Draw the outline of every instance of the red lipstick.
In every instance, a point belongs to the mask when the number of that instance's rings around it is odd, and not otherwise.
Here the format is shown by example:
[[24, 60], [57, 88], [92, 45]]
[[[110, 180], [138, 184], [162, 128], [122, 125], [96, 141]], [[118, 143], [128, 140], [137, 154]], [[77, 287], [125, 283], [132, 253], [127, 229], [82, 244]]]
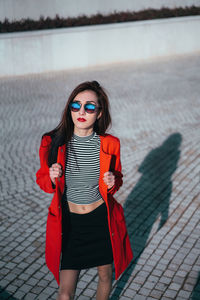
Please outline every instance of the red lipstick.
[[76, 119], [80, 122], [85, 122], [87, 120], [83, 118], [81, 118]]

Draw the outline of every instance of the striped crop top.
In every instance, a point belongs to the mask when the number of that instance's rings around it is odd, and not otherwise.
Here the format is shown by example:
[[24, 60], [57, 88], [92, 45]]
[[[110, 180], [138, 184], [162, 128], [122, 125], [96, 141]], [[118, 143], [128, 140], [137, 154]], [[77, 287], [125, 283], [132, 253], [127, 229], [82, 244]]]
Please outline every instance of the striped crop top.
[[97, 201], [101, 199], [102, 197], [99, 191], [99, 185], [100, 163], [99, 159], [100, 149], [100, 137], [94, 132], [92, 135], [84, 137], [74, 135], [70, 141], [67, 146], [67, 151], [65, 172], [66, 188], [66, 196], [67, 200], [76, 204], [90, 204]]

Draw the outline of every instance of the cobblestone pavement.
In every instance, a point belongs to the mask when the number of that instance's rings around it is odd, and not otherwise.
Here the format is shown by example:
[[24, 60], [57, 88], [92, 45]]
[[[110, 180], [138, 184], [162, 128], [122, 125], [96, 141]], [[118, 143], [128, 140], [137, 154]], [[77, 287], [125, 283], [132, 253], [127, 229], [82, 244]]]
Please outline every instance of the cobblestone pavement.
[[[134, 260], [118, 282], [113, 281], [112, 299], [130, 300], [159, 299], [167, 300], [172, 299], [200, 299], [200, 249], [199, 234], [200, 230], [199, 215], [200, 197], [199, 193], [200, 169], [200, 56], [193, 55], [135, 64], [121, 64], [89, 69], [30, 76], [0, 79], [1, 167], [1, 260], [0, 299], [56, 299], [57, 285], [45, 264], [44, 254], [45, 248], [45, 227], [47, 211], [51, 196], [41, 191], [35, 182], [35, 173], [39, 167], [38, 151], [41, 135], [56, 126], [70, 91], [81, 81], [97, 79], [107, 90], [110, 97], [113, 125], [111, 131], [121, 139], [124, 185], [115, 197], [124, 205], [126, 219], [134, 253]], [[95, 299], [95, 291], [97, 284], [97, 272], [95, 268], [81, 272], [76, 295], [80, 300]]]

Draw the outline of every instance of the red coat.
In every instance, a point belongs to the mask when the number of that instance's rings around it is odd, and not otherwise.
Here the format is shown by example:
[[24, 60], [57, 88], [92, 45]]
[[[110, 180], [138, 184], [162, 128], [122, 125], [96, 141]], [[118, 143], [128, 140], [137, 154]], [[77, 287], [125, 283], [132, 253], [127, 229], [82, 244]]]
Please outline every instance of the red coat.
[[[108, 222], [112, 246], [113, 252], [115, 271], [115, 279], [117, 279], [130, 263], [133, 257], [124, 217], [123, 209], [121, 205], [114, 199], [113, 195], [119, 188], [122, 184], [122, 179], [120, 157], [120, 144], [119, 139], [111, 135], [107, 135], [103, 136], [100, 136], [101, 143], [100, 152], [100, 166], [99, 189], [107, 207], [108, 217]], [[44, 136], [42, 140], [39, 152], [41, 166], [36, 175], [36, 181], [42, 190], [48, 193], [54, 193], [52, 201], [50, 205], [47, 219], [46, 238], [46, 262], [48, 267], [55, 277], [59, 285], [59, 271], [61, 250], [62, 234], [62, 219], [61, 200], [64, 190], [65, 182], [64, 171], [62, 176], [56, 180], [56, 185], [55, 190], [52, 186], [51, 180], [49, 176], [49, 168], [47, 164], [47, 160], [48, 152], [51, 141], [51, 136]], [[115, 175], [115, 184], [109, 191], [103, 180], [103, 176], [105, 172], [111, 170]], [[61, 145], [58, 150], [57, 163], [61, 164], [63, 171], [65, 168], [66, 145]]]

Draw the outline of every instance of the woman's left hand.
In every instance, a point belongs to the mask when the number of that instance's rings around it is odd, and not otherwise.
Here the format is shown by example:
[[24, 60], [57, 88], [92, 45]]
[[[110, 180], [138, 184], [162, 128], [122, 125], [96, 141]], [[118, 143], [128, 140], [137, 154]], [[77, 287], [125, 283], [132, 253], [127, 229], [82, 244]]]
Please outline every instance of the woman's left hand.
[[103, 179], [105, 183], [108, 187], [108, 189], [110, 189], [114, 186], [115, 182], [115, 178], [114, 174], [110, 171], [106, 172], [105, 171]]

